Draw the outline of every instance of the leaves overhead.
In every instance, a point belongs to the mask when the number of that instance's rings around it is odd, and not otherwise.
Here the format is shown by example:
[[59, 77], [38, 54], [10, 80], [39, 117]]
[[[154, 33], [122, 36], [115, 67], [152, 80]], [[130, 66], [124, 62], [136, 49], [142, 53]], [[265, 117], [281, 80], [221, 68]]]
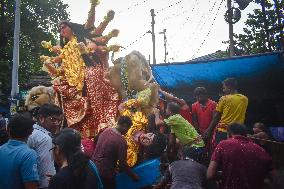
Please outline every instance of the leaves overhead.
[[[243, 34], [237, 34], [233, 37], [235, 37], [235, 43], [236, 47], [241, 54], [251, 54], [262, 53], [272, 51], [280, 50], [280, 41], [279, 30], [270, 30], [277, 27], [277, 15], [275, 9], [275, 5], [271, 3], [274, 1], [265, 1], [265, 7], [266, 15], [263, 14], [262, 9], [254, 9], [253, 13], [249, 14], [246, 23], [245, 21], [246, 28], [243, 28]], [[280, 9], [283, 10], [284, 6], [283, 7], [284, 0], [279, 0]], [[267, 30], [271, 44], [271, 48], [270, 50], [267, 35]], [[265, 19], [266, 17], [267, 27], [268, 25], [268, 30], [265, 29]], [[283, 12], [282, 15], [283, 17]]]
[[[41, 64], [39, 59], [40, 54], [42, 54], [44, 50], [41, 46], [40, 42], [43, 40], [50, 40], [54, 43], [56, 43], [58, 28], [58, 23], [62, 20], [68, 20], [69, 15], [67, 12], [68, 5], [63, 3], [62, 0], [21, 0], [20, 41], [19, 85], [22, 85], [33, 75], [39, 72], [41, 68]], [[0, 71], [1, 69], [0, 80], [2, 83], [1, 89], [5, 91], [10, 88], [11, 74], [13, 51], [14, 16], [15, 2], [14, 0], [0, 0]]]

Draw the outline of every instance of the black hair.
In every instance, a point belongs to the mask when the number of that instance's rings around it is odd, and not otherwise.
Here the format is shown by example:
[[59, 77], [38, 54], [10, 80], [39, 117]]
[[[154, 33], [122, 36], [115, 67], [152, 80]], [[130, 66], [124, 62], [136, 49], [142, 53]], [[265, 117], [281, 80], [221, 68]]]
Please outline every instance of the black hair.
[[[59, 28], [62, 24], [66, 25], [71, 28], [78, 41], [78, 42], [82, 42], [86, 44], [86, 42], [85, 38], [89, 39], [90, 41], [93, 36], [91, 36], [91, 32], [92, 28], [88, 29], [85, 28], [84, 25], [71, 22], [67, 21], [61, 21], [59, 25]], [[92, 54], [91, 58], [90, 56], [86, 54], [82, 54], [81, 56], [83, 59], [87, 67], [88, 66], [92, 66], [93, 64], [93, 60], [98, 63], [100, 63], [100, 61], [96, 53], [92, 53]], [[63, 41], [67, 39], [64, 39], [61, 35], [60, 38], [60, 45], [62, 48], [69, 42], [67, 41]], [[60, 32], [60, 27], [59, 30]]]
[[[89, 29], [85, 29], [84, 25], [71, 22], [67, 21], [61, 21], [59, 25], [59, 27], [63, 24], [66, 25], [71, 28], [71, 29], [79, 42], [85, 42], [85, 38], [84, 40], [85, 36], [86, 38], [90, 38], [90, 31]], [[60, 35], [60, 46], [62, 47], [66, 46], [64, 45], [69, 41], [65, 41], [65, 44], [62, 37]], [[60, 32], [60, 28], [59, 28], [59, 32]]]
[[207, 95], [207, 91], [205, 87], [196, 87], [194, 90], [194, 95], [196, 96], [203, 95]]
[[40, 108], [40, 106], [38, 106], [36, 107], [31, 110], [30, 111], [31, 115], [35, 118], [38, 119], [38, 112]]
[[126, 116], [123, 116], [119, 117], [118, 121], [118, 125], [121, 126], [127, 126], [129, 129], [132, 125], [133, 124], [131, 119], [129, 118], [131, 117]]
[[147, 155], [147, 158], [151, 158], [149, 159], [160, 157], [163, 153], [167, 145], [167, 137], [165, 135], [160, 133], [156, 133], [154, 137], [151, 145], [145, 147], [144, 151]]
[[32, 119], [33, 117], [32, 113], [30, 111], [20, 110], [18, 111], [17, 112], [17, 113], [22, 115], [28, 118]]
[[59, 116], [63, 114], [62, 109], [59, 107], [53, 104], [44, 104], [41, 106], [40, 107], [38, 111], [38, 117], [41, 116], [46, 118], [47, 117], [55, 115]]
[[229, 78], [225, 79], [222, 83], [227, 86], [234, 89], [237, 89], [238, 85], [238, 83], [236, 79], [234, 78]]
[[174, 102], [170, 102], [167, 104], [167, 108], [174, 114], [179, 114], [180, 110], [180, 106], [176, 103]]
[[247, 129], [245, 125], [238, 123], [231, 123], [233, 124], [229, 124], [228, 127], [228, 134], [231, 135], [237, 135], [246, 136], [247, 134]]
[[64, 155], [67, 160], [68, 166], [71, 169], [72, 173], [72, 183], [75, 187], [73, 188], [84, 188], [85, 181], [87, 176], [87, 171], [89, 159], [83, 152], [81, 149], [81, 136], [79, 132], [73, 129], [69, 128], [64, 128], [66, 129], [61, 130], [55, 137], [53, 141], [54, 144], [59, 146], [60, 150], [62, 151]]
[[22, 114], [16, 113], [11, 119], [8, 124], [9, 132], [11, 137], [14, 138], [26, 138], [31, 134], [33, 130], [33, 126], [35, 122], [29, 117]]

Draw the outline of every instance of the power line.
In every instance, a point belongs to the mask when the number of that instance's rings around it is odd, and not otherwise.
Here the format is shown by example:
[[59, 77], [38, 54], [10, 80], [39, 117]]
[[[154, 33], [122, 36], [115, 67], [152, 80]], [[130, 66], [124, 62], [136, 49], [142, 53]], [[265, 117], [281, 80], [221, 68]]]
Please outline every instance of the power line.
[[158, 10], [157, 12], [156, 10], [156, 14], [158, 14], [163, 11], [174, 6], [179, 4], [183, 1], [185, 0], [179, 0], [178, 2], [168, 5], [168, 6]]
[[118, 14], [121, 14], [128, 11], [141, 5], [149, 1], [150, 0], [144, 0], [140, 2], [135, 2], [137, 3], [133, 4], [125, 9], [118, 12]]
[[222, 0], [219, 5], [218, 9], [213, 20], [209, 30], [200, 46], [199, 47], [197, 51], [191, 58], [191, 59], [195, 58], [195, 55], [199, 53], [199, 52], [203, 46], [205, 42], [210, 34], [215, 23], [215, 21], [216, 19], [222, 4], [224, 1], [225, 0]]
[[[209, 23], [210, 21], [210, 19], [205, 19], [204, 20], [206, 14], [206, 17], [207, 18], [211, 18], [211, 16], [213, 16], [212, 12], [215, 7], [217, 2], [219, 1], [217, 0], [215, 0], [214, 4], [213, 5], [209, 10], [207, 13], [207, 15], [206, 12], [204, 12], [197, 24], [192, 35], [189, 35], [189, 38], [185, 39], [186, 43], [184, 43], [183, 47], [183, 49], [186, 44], [188, 44], [191, 40], [193, 41], [194, 41], [200, 36], [201, 32], [208, 21]], [[199, 35], [196, 35], [196, 34], [198, 31]], [[199, 30], [199, 28], [200, 24], [201, 26]], [[193, 36], [195, 38], [192, 40]]]
[[[193, 4], [192, 3], [193, 6], [190, 12], [189, 13], [190, 16], [188, 16], [186, 17], [186, 21], [179, 27], [177, 32], [180, 32], [188, 21], [190, 20], [188, 19], [192, 16], [191, 15], [195, 9], [196, 5], [200, 3], [197, 3], [200, 1], [196, 0], [195, 0]], [[176, 32], [175, 34], [170, 36], [170, 38], [174, 38], [177, 37]]]
[[[203, 14], [202, 19], [201, 17], [200, 22], [203, 18], [204, 20], [205, 15], [208, 17], [212, 12], [215, 7], [216, 4], [218, 0], [215, 0], [214, 4], [213, 5], [207, 14]], [[202, 27], [201, 25], [201, 30], [202, 30], [207, 20], [207, 18], [203, 23]], [[201, 24], [200, 24], [195, 28], [197, 29]]]
[[[173, 13], [172, 15], [165, 17], [162, 21], [161, 19], [161, 23], [162, 23], [173, 18], [176, 18], [188, 12], [189, 12], [189, 10], [184, 10], [183, 12], [177, 13]], [[184, 7], [181, 8], [181, 9], [182, 10]]]
[[[190, 5], [186, 5], [188, 4], [186, 3], [191, 1], [187, 1], [185, 2], [181, 5], [181, 8], [179, 8], [179, 11], [176, 11], [170, 15], [169, 15], [165, 17], [161, 20], [160, 19], [159, 23], [164, 24], [165, 24], [165, 22], [173, 18], [177, 19], [175, 18], [185, 15], [186, 12], [187, 14], [190, 10], [186, 7], [192, 7], [192, 5], [188, 6]], [[168, 26], [164, 26], [162, 27], [166, 27]], [[185, 6], [186, 8], [184, 11]]]
[[123, 47], [123, 50], [120, 51], [122, 51], [128, 48], [140, 40], [147, 34], [150, 32], [149, 31], [145, 32], [145, 33], [141, 35], [132, 42], [127, 45], [128, 46]]
[[[191, 22], [192, 16], [190, 15], [188, 16], [187, 16], [184, 22], [185, 23], [183, 23], [181, 28], [185, 26], [190, 20]], [[200, 1], [196, 0], [195, 0], [194, 5], [191, 11], [192, 14], [194, 12], [196, 8], [199, 4]]]

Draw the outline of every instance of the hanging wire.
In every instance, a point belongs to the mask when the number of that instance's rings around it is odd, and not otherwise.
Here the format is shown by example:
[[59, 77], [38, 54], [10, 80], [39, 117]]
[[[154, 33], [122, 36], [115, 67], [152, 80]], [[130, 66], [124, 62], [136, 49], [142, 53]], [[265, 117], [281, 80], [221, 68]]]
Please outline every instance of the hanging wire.
[[127, 45], [128, 46], [122, 47], [123, 49], [121, 51], [125, 50], [140, 40], [147, 34], [150, 32], [149, 31], [145, 32], [145, 33], [141, 35], [132, 42]]
[[139, 6], [143, 5], [144, 4], [150, 0], [144, 0], [140, 2], [137, 2], [134, 4], [130, 6], [125, 9], [119, 11], [118, 14], [121, 14], [125, 12], [129, 12], [129, 10], [136, 8]]
[[166, 43], [171, 53], [172, 51], [174, 58], [177, 58], [178, 57], [175, 51], [168, 42], [168, 41], [167, 39]]
[[157, 12], [156, 10], [156, 14], [158, 14], [163, 11], [174, 6], [179, 4], [183, 1], [185, 0], [180, 0], [178, 1], [163, 8], [158, 10]]
[[[213, 14], [213, 10], [217, 4], [215, 4], [219, 1], [217, 0], [215, 0], [214, 4], [213, 5], [207, 13], [205, 11], [203, 14], [198, 22], [198, 23], [194, 29], [194, 31], [192, 35], [188, 35], [190, 36], [188, 38], [183, 41], [185, 41], [183, 47], [184, 49], [184, 46], [188, 44], [189, 42], [194, 41], [201, 35], [196, 35], [197, 31], [200, 34], [207, 22], [210, 22], [210, 19], [205, 19], [205, 17], [208, 18], [213, 18], [211, 17], [215, 14]], [[194, 38], [192, 41], [193, 36]], [[200, 28], [198, 27], [201, 26]]]
[[[181, 27], [182, 28], [183, 27], [188, 23], [189, 23], [190, 20], [191, 22], [192, 16], [193, 15], [188, 15], [190, 16], [187, 16], [184, 22]], [[191, 9], [191, 13], [193, 13], [198, 5], [199, 5], [200, 1], [196, 0], [195, 0], [193, 8]]]
[[201, 49], [206, 41], [207, 41], [207, 39], [210, 34], [215, 23], [215, 21], [216, 19], [222, 4], [224, 1], [225, 0], [222, 0], [220, 3], [217, 11], [211, 24], [210, 28], [203, 41], [199, 47], [196, 53], [194, 53], [194, 54], [191, 58], [191, 59], [195, 58], [196, 54], [198, 54]]
[[[205, 14], [203, 14], [203, 15], [199, 22], [201, 22], [201, 20], [203, 20], [205, 16], [206, 15], [207, 19], [208, 17], [211, 18], [211, 16], [210, 16], [212, 13], [213, 9], [214, 9], [216, 4], [218, 1], [219, 0], [215, 0], [214, 4], [213, 5], [207, 14]], [[205, 25], [205, 24], [207, 20], [206, 18], [201, 27], [201, 31]], [[200, 24], [195, 28], [197, 29], [201, 24]]]
[[[189, 10], [185, 10], [179, 13], [173, 13], [172, 15], [165, 17], [162, 21], [161, 19], [161, 23], [165, 23], [164, 22], [169, 20], [173, 18], [176, 18], [180, 16], [185, 14], [185, 13], [189, 12]], [[181, 10], [185, 8], [183, 7], [182, 7]]]
[[[193, 4], [192, 3], [193, 6], [190, 12], [189, 11], [189, 16], [186, 17], [186, 21], [178, 28], [177, 32], [180, 32], [186, 24], [191, 16], [191, 15], [195, 9], [195, 8], [198, 3], [199, 5], [198, 0], [195, 0]], [[176, 38], [178, 35], [177, 36], [175, 32], [174, 34], [169, 36], [169, 38]]]

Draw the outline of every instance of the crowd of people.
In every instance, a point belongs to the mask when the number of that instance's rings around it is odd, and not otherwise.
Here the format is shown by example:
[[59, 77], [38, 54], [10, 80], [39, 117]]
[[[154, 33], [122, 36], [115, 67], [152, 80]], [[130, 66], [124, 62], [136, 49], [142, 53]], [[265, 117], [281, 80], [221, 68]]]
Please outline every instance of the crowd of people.
[[[217, 103], [209, 98], [205, 87], [198, 87], [193, 91], [197, 101], [191, 105], [185, 101], [167, 92], [160, 90], [162, 104], [154, 109], [153, 114], [149, 116], [149, 122], [145, 132], [133, 136], [141, 148], [139, 155], [139, 163], [154, 158], [161, 158], [161, 176], [160, 181], [153, 185], [153, 189], [169, 188], [173, 189], [192, 188], [253, 189], [259, 189], [264, 187], [264, 181], [268, 179], [274, 184], [275, 171], [269, 151], [265, 145], [265, 140], [270, 138], [263, 123], [254, 124], [252, 135], [248, 135], [247, 129], [244, 124], [246, 111], [248, 103], [248, 98], [237, 91], [237, 81], [233, 78], [229, 78], [223, 81], [223, 90], [224, 94]], [[113, 127], [105, 129], [92, 139], [81, 139], [80, 131], [70, 128], [63, 128], [62, 123], [64, 119], [64, 114], [61, 108], [53, 104], [43, 104], [34, 115], [25, 111], [20, 111], [9, 120], [8, 125], [1, 117], [1, 136], [7, 137], [1, 137], [0, 156], [0, 187], [7, 189], [24, 189], [48, 188], [52, 189], [99, 188], [112, 189], [117, 187], [115, 177], [118, 172], [124, 172], [135, 181], [140, 181], [139, 174], [133, 172], [127, 163], [127, 143], [124, 136], [132, 125], [132, 120], [126, 116], [120, 116]], [[249, 138], [259, 138], [259, 142], [255, 142]]]

